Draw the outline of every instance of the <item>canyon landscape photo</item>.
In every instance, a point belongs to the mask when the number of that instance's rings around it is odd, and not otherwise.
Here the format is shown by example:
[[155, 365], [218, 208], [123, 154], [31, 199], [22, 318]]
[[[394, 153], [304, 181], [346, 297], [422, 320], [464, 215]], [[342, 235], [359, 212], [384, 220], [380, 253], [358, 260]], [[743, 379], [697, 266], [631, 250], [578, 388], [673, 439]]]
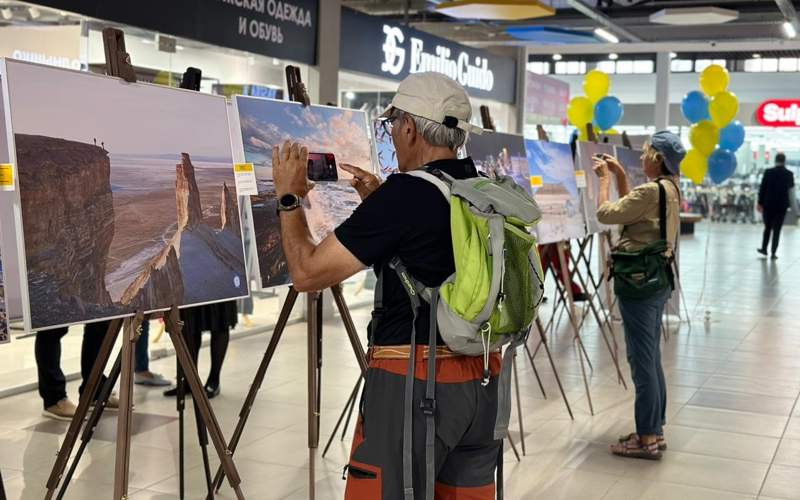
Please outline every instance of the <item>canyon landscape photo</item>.
[[248, 295], [238, 208], [232, 167], [233, 163], [224, 98], [148, 85], [130, 84], [100, 76], [8, 61], [6, 71], [16, 154], [28, 290], [29, 326], [32, 330], [117, 317], [137, 310], [150, 311], [232, 299]]
[[[618, 226], [602, 224], [598, 221], [597, 214], [599, 191], [599, 180], [593, 169], [593, 157], [598, 154], [614, 156], [614, 145], [603, 143], [578, 142], [576, 163], [579, 170], [583, 170], [586, 181], [586, 187], [583, 191], [583, 198], [584, 212], [586, 219], [586, 226], [589, 234], [594, 234], [601, 232], [614, 230]], [[615, 201], [619, 198], [615, 182], [611, 182], [610, 186], [609, 201]]]
[[470, 134], [466, 146], [467, 153], [473, 160], [478, 170], [493, 178], [501, 176], [507, 176], [511, 177], [530, 194], [531, 192], [530, 177], [523, 136], [518, 135], [485, 131], [482, 135]]
[[287, 284], [290, 280], [281, 244], [279, 220], [276, 213], [277, 201], [272, 175], [272, 151], [274, 146], [279, 146], [289, 139], [307, 147], [311, 153], [332, 153], [335, 158], [339, 180], [335, 182], [318, 182], [304, 201], [306, 217], [313, 237], [320, 242], [347, 218], [360, 203], [360, 198], [349, 182], [352, 176], [340, 168], [344, 162], [374, 173], [372, 149], [367, 128], [366, 115], [361, 111], [322, 106], [304, 106], [293, 102], [237, 96], [236, 100], [246, 161], [254, 164], [259, 194], [251, 198], [261, 284], [264, 288]]

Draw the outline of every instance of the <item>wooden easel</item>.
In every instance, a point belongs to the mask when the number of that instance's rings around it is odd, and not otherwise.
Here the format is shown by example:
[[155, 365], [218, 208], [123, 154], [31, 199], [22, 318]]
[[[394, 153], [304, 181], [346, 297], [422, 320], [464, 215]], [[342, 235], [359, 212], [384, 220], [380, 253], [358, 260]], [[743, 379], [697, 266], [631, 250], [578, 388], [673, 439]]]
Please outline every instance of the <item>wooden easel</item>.
[[[307, 311], [308, 403], [309, 493], [308, 499], [315, 499], [316, 451], [319, 445], [320, 418], [321, 412], [323, 305], [323, 291], [306, 292]], [[239, 418], [230, 442], [230, 454], [234, 453], [239, 443], [256, 398], [300, 292], [290, 285], [287, 297], [281, 309], [275, 329], [239, 414]], [[362, 378], [365, 374], [368, 366], [365, 352], [342, 293], [341, 283], [329, 288], [332, 294], [360, 368]], [[286, 66], [286, 74], [289, 99], [305, 106], [310, 106], [310, 100], [305, 86], [302, 81], [299, 68], [292, 66]], [[221, 466], [217, 471], [212, 484], [218, 492], [226, 472]]]
[[[111, 320], [97, 358], [86, 384], [75, 415], [72, 420], [48, 480], [45, 500], [51, 500], [62, 478], [67, 464], [82, 427], [81, 445], [58, 494], [59, 500], [63, 497], [83, 452], [91, 439], [116, 381], [120, 379], [120, 408], [118, 420], [113, 500], [127, 499], [129, 478], [134, 359], [134, 346], [139, 337], [144, 316], [140, 310], [132, 317]], [[173, 306], [164, 317], [166, 329], [174, 346], [178, 362], [189, 386], [202, 422], [210, 434], [219, 459], [239, 500], [244, 499], [240, 486], [240, 478], [196, 369], [183, 335], [177, 306]], [[103, 31], [108, 76], [118, 76], [130, 82], [135, 82], [135, 74], [125, 49], [124, 34], [119, 30], [108, 28]], [[85, 426], [83, 424], [100, 385], [102, 373], [110, 358], [121, 329], [123, 333], [122, 347]]]

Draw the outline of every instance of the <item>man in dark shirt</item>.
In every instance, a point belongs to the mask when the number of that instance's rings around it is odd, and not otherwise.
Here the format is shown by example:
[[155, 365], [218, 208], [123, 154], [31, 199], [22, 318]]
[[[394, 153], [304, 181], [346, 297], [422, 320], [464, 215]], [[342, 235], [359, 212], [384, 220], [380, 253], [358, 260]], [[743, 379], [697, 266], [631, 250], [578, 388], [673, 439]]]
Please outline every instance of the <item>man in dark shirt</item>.
[[[341, 166], [355, 177], [351, 182], [364, 200], [348, 220], [315, 247], [298, 199], [308, 194], [306, 148], [288, 142], [273, 152], [273, 172], [279, 203], [283, 247], [294, 286], [300, 291], [322, 289], [340, 282], [370, 265], [382, 281], [370, 331], [370, 363], [350, 463], [346, 499], [406, 499], [404, 489], [403, 442], [404, 387], [409, 360], [413, 315], [410, 299], [388, 262], [397, 256], [403, 261], [411, 275], [428, 287], [437, 287], [455, 271], [448, 201], [433, 183], [406, 173], [420, 169], [439, 170], [459, 179], [478, 175], [471, 159], [457, 159], [457, 150], [465, 143], [468, 132], [481, 130], [469, 124], [472, 106], [464, 89], [449, 77], [434, 73], [419, 73], [404, 80], [381, 122], [394, 142], [400, 173], [391, 176], [382, 184], [373, 174], [352, 165]], [[499, 354], [492, 354], [490, 365], [493, 377], [487, 387], [482, 387], [483, 360], [478, 357], [464, 357], [449, 350], [439, 338], [436, 359], [435, 491], [437, 498], [461, 497], [479, 500], [495, 498], [494, 475], [501, 442], [494, 439], [493, 431], [497, 409], [497, 376], [500, 366]], [[413, 414], [413, 497], [422, 500], [426, 493], [425, 416], [421, 404], [425, 396], [430, 311], [424, 300], [416, 321], [416, 357]]]
[[794, 185], [794, 174], [786, 168], [786, 158], [784, 153], [778, 153], [775, 159], [775, 167], [765, 170], [758, 194], [758, 211], [762, 212], [765, 226], [762, 245], [757, 251], [765, 257], [772, 236], [771, 259], [778, 259], [776, 254], [779, 243], [781, 230], [787, 210], [792, 204], [790, 198]]

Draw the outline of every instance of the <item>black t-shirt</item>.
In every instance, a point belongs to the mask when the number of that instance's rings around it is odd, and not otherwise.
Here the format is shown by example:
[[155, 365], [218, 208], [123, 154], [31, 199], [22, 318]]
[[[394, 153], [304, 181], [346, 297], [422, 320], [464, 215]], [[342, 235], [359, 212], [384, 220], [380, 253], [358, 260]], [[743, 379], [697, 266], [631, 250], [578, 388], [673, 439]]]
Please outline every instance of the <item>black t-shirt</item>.
[[[455, 272], [450, 225], [449, 203], [438, 188], [430, 182], [410, 175], [396, 174], [390, 176], [376, 191], [366, 198], [347, 220], [334, 231], [338, 240], [365, 265], [374, 267], [377, 276], [383, 274], [383, 299], [384, 311], [372, 332], [371, 344], [376, 345], [409, 345], [411, 336], [412, 312], [409, 298], [395, 271], [387, 266], [390, 260], [398, 255], [413, 277], [429, 287], [436, 287]], [[471, 158], [461, 160], [441, 160], [430, 163], [426, 167], [429, 171], [437, 169], [455, 178], [464, 178], [478, 176]], [[428, 343], [430, 309], [424, 300], [418, 314], [416, 340], [419, 345]]]

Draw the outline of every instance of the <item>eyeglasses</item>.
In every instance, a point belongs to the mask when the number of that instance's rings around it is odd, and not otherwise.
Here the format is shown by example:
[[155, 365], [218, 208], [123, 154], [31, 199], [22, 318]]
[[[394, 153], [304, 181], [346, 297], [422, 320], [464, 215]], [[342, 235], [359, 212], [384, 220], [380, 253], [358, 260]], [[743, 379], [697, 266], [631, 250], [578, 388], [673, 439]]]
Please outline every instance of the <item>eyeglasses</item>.
[[394, 121], [398, 119], [401, 116], [390, 116], [380, 120], [381, 125], [384, 131], [387, 136], [391, 136]]

